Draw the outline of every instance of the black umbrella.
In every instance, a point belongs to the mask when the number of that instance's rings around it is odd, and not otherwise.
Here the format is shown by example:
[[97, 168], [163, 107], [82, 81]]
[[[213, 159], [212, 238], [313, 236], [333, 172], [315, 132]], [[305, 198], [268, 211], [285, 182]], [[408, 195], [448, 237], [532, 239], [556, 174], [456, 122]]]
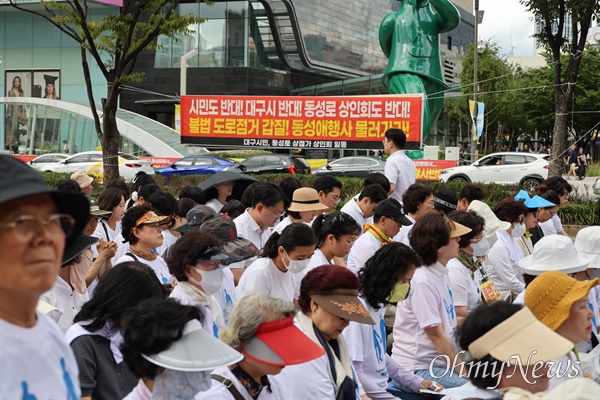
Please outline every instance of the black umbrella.
[[241, 174], [231, 171], [222, 171], [213, 175], [209, 178], [199, 183], [198, 187], [205, 191], [218, 185], [227, 182], [236, 182], [234, 186], [232, 194], [229, 198], [240, 200], [242, 195], [248, 186], [254, 182], [258, 181], [257, 179], [250, 176]]

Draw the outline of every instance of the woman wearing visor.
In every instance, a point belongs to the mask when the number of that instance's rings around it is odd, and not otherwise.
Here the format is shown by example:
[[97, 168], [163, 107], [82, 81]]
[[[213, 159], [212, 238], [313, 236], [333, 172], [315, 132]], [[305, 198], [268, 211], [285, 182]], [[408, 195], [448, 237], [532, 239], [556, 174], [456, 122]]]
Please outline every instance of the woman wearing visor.
[[123, 358], [135, 376], [139, 378], [137, 386], [124, 400], [179, 399], [190, 399], [200, 392], [208, 390], [211, 385], [210, 370], [235, 363], [243, 358], [241, 354], [213, 337], [203, 329], [200, 322], [202, 316], [196, 307], [183, 305], [173, 299], [145, 301], [133, 308], [126, 318], [121, 351]]
[[307, 363], [287, 367], [271, 380], [273, 385], [280, 393], [288, 393], [292, 398], [305, 399], [324, 399], [355, 400], [358, 396], [366, 398], [352, 365], [352, 360], [346, 342], [341, 334], [351, 321], [374, 325], [374, 321], [358, 297], [359, 281], [355, 274], [345, 268], [333, 265], [324, 265], [311, 270], [302, 280], [298, 302], [301, 312], [296, 315], [295, 323], [300, 329], [324, 350], [325, 354]]
[[223, 288], [224, 273], [221, 265], [227, 265], [242, 260], [243, 257], [225, 253], [222, 249], [222, 241], [214, 235], [198, 231], [187, 233], [174, 244], [167, 260], [167, 264], [170, 272], [176, 279], [177, 283], [170, 296], [185, 305], [193, 305], [200, 309], [204, 317], [203, 328], [218, 338], [218, 331], [225, 326], [222, 309], [217, 300], [212, 296]]
[[213, 380], [211, 389], [199, 395], [197, 399], [231, 400], [275, 399], [297, 397], [297, 393], [288, 388], [282, 388], [269, 384], [273, 377], [290, 366], [307, 362], [323, 355], [324, 350], [296, 327], [293, 322], [296, 311], [292, 303], [262, 294], [252, 293], [240, 299], [230, 316], [230, 324], [219, 333], [222, 341], [243, 354], [244, 358], [236, 364], [229, 367], [222, 367], [212, 371], [211, 376]]

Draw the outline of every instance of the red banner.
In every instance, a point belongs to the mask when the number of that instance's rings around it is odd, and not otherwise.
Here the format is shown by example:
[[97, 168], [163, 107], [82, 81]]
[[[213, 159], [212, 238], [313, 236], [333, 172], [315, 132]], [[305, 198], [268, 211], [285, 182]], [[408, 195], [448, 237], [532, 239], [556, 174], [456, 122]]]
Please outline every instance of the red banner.
[[407, 135], [406, 149], [418, 149], [421, 145], [423, 99], [422, 95], [381, 95], [377, 96], [346, 96], [324, 97], [292, 96], [271, 97], [249, 96], [182, 96], [180, 100], [181, 108], [181, 143], [233, 147], [237, 146], [263, 148], [382, 149], [381, 139], [388, 128], [401, 128]]
[[416, 166], [417, 172], [416, 180], [424, 180], [435, 181], [439, 180], [441, 171], [444, 169], [449, 168], [456, 167], [458, 161], [454, 160], [413, 160]]

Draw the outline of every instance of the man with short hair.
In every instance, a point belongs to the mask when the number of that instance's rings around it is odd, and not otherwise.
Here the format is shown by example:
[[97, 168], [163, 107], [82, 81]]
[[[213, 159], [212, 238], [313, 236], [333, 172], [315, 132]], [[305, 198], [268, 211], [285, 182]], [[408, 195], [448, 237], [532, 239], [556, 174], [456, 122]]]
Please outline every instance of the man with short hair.
[[364, 234], [357, 239], [352, 247], [348, 256], [347, 268], [356, 274], [363, 268], [369, 258], [371, 258], [382, 246], [391, 242], [393, 237], [398, 234], [402, 225], [410, 225], [411, 223], [405, 216], [401, 204], [394, 199], [388, 198], [378, 203], [374, 210], [374, 224], [366, 224]]
[[368, 222], [368, 218], [372, 217], [377, 204], [387, 198], [387, 194], [379, 184], [373, 184], [364, 188], [363, 191], [359, 194], [358, 199], [351, 199], [342, 207], [341, 211], [346, 213], [353, 217], [357, 223], [361, 228]]
[[403, 207], [407, 218], [412, 224], [400, 230], [400, 231], [392, 240], [403, 243], [410, 247], [409, 236], [414, 223], [427, 214], [435, 211], [434, 202], [435, 191], [430, 187], [416, 182], [407, 189], [403, 196]]
[[459, 195], [459, 200], [458, 204], [457, 209], [463, 211], [467, 211], [469, 206], [472, 201], [476, 200], [483, 201], [486, 197], [486, 196], [481, 188], [473, 184], [467, 184], [463, 186]]
[[416, 182], [416, 167], [412, 160], [408, 158], [403, 150], [406, 142], [406, 135], [401, 129], [395, 128], [390, 128], [385, 133], [385, 138], [383, 141], [385, 153], [389, 155], [386, 163], [384, 172], [390, 183], [390, 192], [387, 194], [402, 204], [402, 196], [408, 187]]
[[78, 171], [73, 173], [69, 178], [74, 181], [79, 185], [81, 192], [89, 196], [92, 194], [93, 187], [93, 183], [94, 179], [82, 171]]
[[341, 193], [342, 183], [337, 179], [331, 176], [323, 176], [318, 178], [317, 178], [313, 184], [313, 188], [318, 192], [320, 202], [330, 208], [324, 211], [325, 213], [329, 213], [335, 210], [341, 198]]

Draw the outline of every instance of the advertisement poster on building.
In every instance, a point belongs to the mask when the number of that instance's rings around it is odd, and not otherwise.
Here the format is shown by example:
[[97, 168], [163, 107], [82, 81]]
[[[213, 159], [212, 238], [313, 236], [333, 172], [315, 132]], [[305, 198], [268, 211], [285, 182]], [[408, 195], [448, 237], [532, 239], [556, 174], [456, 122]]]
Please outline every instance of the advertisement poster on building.
[[55, 99], [55, 100], [60, 98], [59, 87], [60, 89], [60, 71], [56, 70], [48, 71], [49, 70], [39, 71], [33, 71], [34, 80], [33, 78], [33, 97], [38, 97], [46, 99]]
[[247, 96], [182, 96], [180, 101], [181, 109], [181, 139], [183, 144], [190, 144], [233, 147], [327, 149], [381, 149], [385, 131], [390, 128], [402, 128], [407, 135], [406, 150], [419, 149], [422, 143], [423, 95], [379, 95], [375, 96], [287, 96], [275, 97]]

